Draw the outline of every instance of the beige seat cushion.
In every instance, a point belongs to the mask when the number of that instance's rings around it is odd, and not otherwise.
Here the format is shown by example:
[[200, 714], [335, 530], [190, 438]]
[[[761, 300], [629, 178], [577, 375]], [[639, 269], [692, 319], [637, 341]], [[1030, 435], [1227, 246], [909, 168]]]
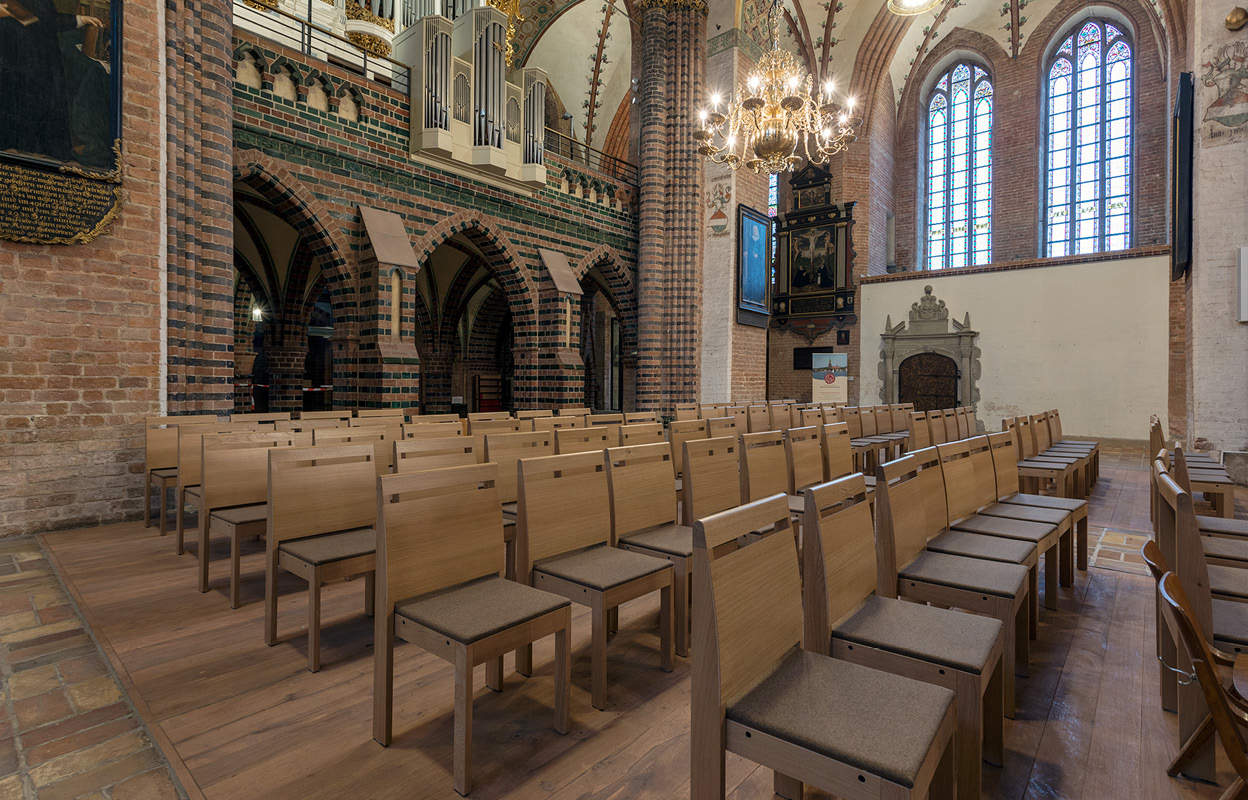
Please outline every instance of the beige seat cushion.
[[1232, 482], [1228, 474], [1224, 470], [1214, 469], [1206, 470], [1193, 468], [1188, 470], [1190, 479], [1193, 484], [1212, 484], [1216, 485], [1225, 484], [1230, 485]]
[[1056, 525], [1000, 517], [977, 515], [952, 524], [952, 529], [994, 536], [1038, 542], [1057, 532]]
[[951, 690], [796, 649], [779, 667], [739, 701], [727, 709], [727, 719], [767, 734], [795, 743], [824, 756], [906, 787], [912, 787], [954, 697]]
[[1197, 516], [1198, 529], [1203, 532], [1232, 536], [1243, 536], [1248, 537], [1248, 520], [1233, 519], [1205, 516]]
[[1024, 593], [1028, 575], [1028, 568], [1018, 565], [927, 551], [920, 554], [908, 565], [898, 572], [903, 580], [912, 580], [936, 584], [969, 591], [1009, 598], [1015, 598]]
[[790, 512], [797, 514], [802, 514], [805, 510], [805, 498], [801, 495], [786, 495]]
[[935, 552], [1013, 564], [1027, 564], [1036, 554], [1036, 544], [1022, 540], [958, 531], [947, 531], [928, 541], [927, 549]]
[[889, 440], [881, 437], [865, 437], [859, 438], [851, 439], [851, 446], [856, 447], [862, 447], [876, 445], [880, 446], [893, 443]]
[[1063, 471], [1073, 466], [1077, 461], [1056, 462], [1051, 460], [1039, 460], [1035, 458], [1018, 461], [1016, 466], [1021, 469], [1036, 470], [1042, 469], [1057, 472]]
[[551, 576], [564, 579], [600, 591], [604, 591], [661, 571], [665, 569], [671, 569], [671, 563], [664, 559], [622, 550], [604, 544], [587, 548], [570, 554], [553, 557], [535, 565], [534, 569]]
[[1066, 439], [1054, 443], [1054, 446], [1074, 446], [1083, 447], [1091, 449], [1099, 449], [1099, 442], [1094, 441], [1074, 440], [1064, 440]]
[[508, 502], [502, 504], [502, 511], [505, 516], [516, 517], [518, 514], [518, 502]]
[[1002, 631], [1002, 623], [997, 619], [871, 595], [861, 609], [833, 627], [832, 638], [900, 654], [945, 667], [979, 675], [989, 668], [989, 659]]
[[279, 547], [280, 551], [287, 553], [309, 564], [318, 565], [376, 553], [376, 533], [373, 527], [344, 532], [327, 534], [282, 542]]
[[1248, 649], [1248, 603], [1214, 597], [1212, 601], [1212, 620], [1215, 639], [1234, 643]]
[[1017, 505], [1005, 503], [994, 503], [981, 510], [980, 515], [992, 517], [1000, 517], [1059, 526], [1065, 523], [1070, 519], [1071, 513], [1063, 509], [1034, 506]]
[[1218, 536], [1202, 536], [1201, 541], [1205, 555], [1209, 557], [1248, 562], [1248, 539], [1240, 539]]
[[164, 480], [176, 479], [177, 473], [177, 468], [164, 468], [149, 471], [152, 478], [158, 478]]
[[457, 642], [469, 644], [532, 620], [570, 604], [565, 598], [496, 576], [489, 576], [421, 597], [401, 601], [395, 605], [395, 615], [409, 619]]
[[618, 542], [681, 557], [691, 557], [693, 553], [693, 533], [691, 528], [677, 524], [669, 524], [621, 536]]
[[1008, 504], [1061, 509], [1072, 513], [1077, 516], [1087, 514], [1087, 501], [1081, 499], [1032, 494], [1017, 493], [1006, 497], [1002, 502]]
[[267, 503], [256, 504], [213, 510], [212, 518], [219, 519], [229, 524], [238, 525], [267, 521]]
[[1219, 565], [1208, 565], [1208, 569], [1210, 589], [1213, 594], [1244, 599], [1248, 599], [1248, 572], [1244, 568]]
[[202, 495], [202, 490], [200, 485], [192, 485], [184, 488], [184, 494], [186, 498], [197, 500], [201, 499]]

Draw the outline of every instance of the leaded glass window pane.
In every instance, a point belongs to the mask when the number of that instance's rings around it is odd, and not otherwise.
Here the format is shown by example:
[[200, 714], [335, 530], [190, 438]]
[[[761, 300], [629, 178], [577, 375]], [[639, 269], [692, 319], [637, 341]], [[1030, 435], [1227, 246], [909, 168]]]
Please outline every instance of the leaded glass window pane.
[[992, 162], [991, 157], [992, 116], [992, 87], [988, 73], [979, 66], [959, 62], [939, 79], [929, 100], [928, 110], [927, 185], [927, 269], [953, 268], [988, 263], [991, 257]]
[[1123, 32], [1114, 25], [1092, 19], [1060, 44], [1049, 67], [1047, 115], [1044, 232], [1047, 256], [1091, 253], [1130, 248], [1131, 230], [1132, 50]]

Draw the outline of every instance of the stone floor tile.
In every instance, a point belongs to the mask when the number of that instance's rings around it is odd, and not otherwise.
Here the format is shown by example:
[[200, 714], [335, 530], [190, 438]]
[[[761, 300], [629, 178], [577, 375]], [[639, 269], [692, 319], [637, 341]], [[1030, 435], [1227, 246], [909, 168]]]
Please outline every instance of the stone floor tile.
[[21, 733], [22, 747], [28, 750], [96, 726], [129, 716], [131, 712], [127, 704], [120, 702], [87, 713], [74, 715], [59, 722]]
[[129, 779], [113, 787], [111, 794], [112, 800], [176, 800], [178, 793], [166, 769], [157, 769]]
[[46, 625], [68, 619], [76, 618], [76, 611], [72, 605], [64, 604], [66, 605], [59, 605], [49, 606], [40, 610], [38, 616], [40, 622]]
[[11, 775], [0, 780], [0, 800], [24, 800], [25, 793], [21, 775]]
[[0, 643], [12, 645], [17, 645], [57, 634], [65, 633], [82, 628], [81, 620], [74, 618], [11, 633], [0, 636]]
[[67, 684], [76, 684], [97, 677], [107, 675], [108, 672], [102, 658], [93, 653], [64, 660], [57, 665], [63, 680]]
[[77, 710], [83, 712], [109, 705], [118, 701], [121, 697], [120, 689], [115, 680], [109, 675], [104, 675], [75, 685], [69, 686], [67, 690]]
[[138, 722], [130, 716], [85, 729], [64, 737], [33, 748], [26, 748], [24, 753], [27, 766], [32, 768], [67, 754], [107, 742], [128, 733], [138, 732]]
[[145, 735], [138, 731], [132, 731], [107, 741], [65, 754], [29, 770], [29, 775], [37, 787], [42, 787], [61, 781], [66, 778], [95, 768], [144, 749], [148, 744]]
[[110, 787], [129, 778], [149, 771], [163, 765], [163, 759], [151, 746], [140, 751], [81, 773], [75, 774], [55, 783], [37, 788], [37, 800], [74, 800], [92, 791], [97, 787]]
[[37, 626], [41, 624], [40, 618], [33, 611], [27, 610], [0, 615], [0, 634], [9, 633]]
[[50, 664], [34, 669], [18, 672], [9, 678], [9, 689], [10, 697], [14, 700], [21, 700], [51, 691], [61, 686], [61, 680], [55, 664]]
[[63, 691], [58, 689], [35, 697], [13, 702], [13, 708], [18, 724], [19, 731], [24, 731], [62, 719], [71, 714], [73, 710]]

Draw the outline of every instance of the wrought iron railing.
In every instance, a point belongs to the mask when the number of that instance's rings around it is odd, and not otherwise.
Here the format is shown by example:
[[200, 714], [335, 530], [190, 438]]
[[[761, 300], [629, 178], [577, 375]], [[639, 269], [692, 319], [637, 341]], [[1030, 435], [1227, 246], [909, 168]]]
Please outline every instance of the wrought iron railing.
[[609, 177], [627, 184], [636, 185], [638, 181], [637, 165], [588, 146], [548, 127], [546, 128], [545, 147], [546, 151], [571, 162], [584, 165]]
[[361, 75], [366, 78], [391, 87], [406, 94], [410, 84], [410, 71], [408, 67], [392, 59], [367, 52], [351, 42], [314, 23], [313, 4], [321, 4], [325, 0], [305, 0], [300, 9], [301, 17], [270, 5], [268, 0], [234, 0], [234, 24], [260, 36]]

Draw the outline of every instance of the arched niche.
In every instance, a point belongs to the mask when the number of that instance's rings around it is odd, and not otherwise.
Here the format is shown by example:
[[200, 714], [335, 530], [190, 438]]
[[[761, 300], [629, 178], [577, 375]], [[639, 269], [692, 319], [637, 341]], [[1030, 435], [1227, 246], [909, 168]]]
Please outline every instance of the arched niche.
[[[951, 318], [945, 303], [933, 296], [933, 286], [927, 285], [921, 298], [911, 305], [907, 321], [893, 326], [889, 315], [882, 335], [878, 374], [882, 382], [880, 401], [891, 404], [911, 401], [900, 399], [902, 365], [918, 354], [934, 354], [949, 359], [956, 368], [957, 391], [956, 405], [973, 406], [980, 400], [977, 382], [981, 372], [980, 351], [976, 344], [978, 332], [970, 328], [969, 312], [961, 322]], [[920, 377], [923, 371], [937, 373], [942, 362], [932, 359], [909, 362], [907, 382]]]

